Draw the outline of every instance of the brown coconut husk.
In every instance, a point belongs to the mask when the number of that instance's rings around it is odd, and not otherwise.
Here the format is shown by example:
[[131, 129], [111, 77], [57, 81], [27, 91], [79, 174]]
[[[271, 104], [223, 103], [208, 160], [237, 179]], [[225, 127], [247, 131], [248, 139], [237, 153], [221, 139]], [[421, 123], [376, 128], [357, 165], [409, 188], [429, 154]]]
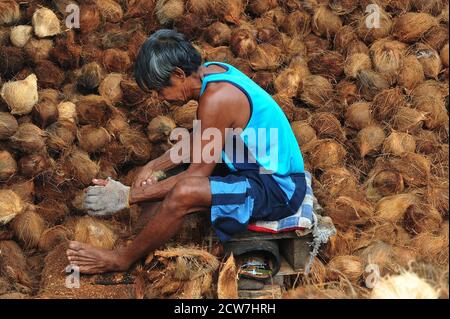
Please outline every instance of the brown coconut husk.
[[331, 168], [324, 171], [320, 178], [321, 187], [331, 196], [334, 197], [345, 194], [348, 190], [352, 191], [358, 187], [358, 182], [356, 176], [350, 171], [344, 167], [337, 167], [335, 168]]
[[62, 155], [63, 163], [67, 170], [70, 176], [77, 182], [81, 183], [83, 186], [87, 186], [91, 184], [92, 179], [96, 177], [99, 169], [98, 164], [92, 161], [89, 157], [88, 153], [80, 149], [76, 148], [70, 148]]
[[341, 165], [347, 153], [344, 147], [340, 144], [333, 140], [329, 139], [326, 139], [318, 141], [311, 146], [310, 157], [315, 160], [313, 161], [315, 169], [325, 169], [330, 168]]
[[408, 208], [419, 201], [418, 197], [414, 194], [408, 193], [387, 196], [381, 199], [377, 204], [375, 210], [375, 216], [376, 220], [382, 221], [397, 222], [403, 218]]
[[37, 205], [35, 207], [36, 212], [45, 220], [46, 224], [51, 226], [62, 223], [66, 217], [69, 213], [69, 210], [67, 206], [63, 201], [49, 197], [46, 198]]
[[438, 0], [413, 0], [411, 4], [412, 4], [412, 8], [413, 8], [420, 12], [425, 12], [434, 15], [438, 15], [444, 9], [444, 5], [446, 1]]
[[70, 147], [73, 143], [77, 135], [77, 126], [73, 122], [66, 120], [58, 120], [58, 121], [47, 127], [46, 131], [47, 137], [46, 143], [49, 148], [54, 151], [59, 152], [63, 151]]
[[17, 2], [10, 0], [6, 0], [8, 1], [2, 1], [0, 4], [0, 25], [6, 25], [6, 26], [14, 24], [20, 19], [21, 15], [19, 4]]
[[321, 5], [315, 10], [312, 22], [312, 29], [315, 34], [319, 36], [324, 37], [330, 38], [335, 36], [338, 31], [342, 26], [342, 22], [339, 16], [332, 11], [325, 5]]
[[404, 181], [403, 177], [399, 171], [393, 168], [387, 168], [382, 165], [378, 165], [376, 164], [373, 170], [369, 173], [369, 177], [365, 184], [367, 197], [372, 200], [377, 201], [381, 199], [382, 197], [402, 193], [405, 188]]
[[401, 156], [403, 154], [407, 152], [415, 152], [416, 148], [416, 142], [414, 136], [407, 133], [392, 131], [390, 135], [385, 139], [383, 146], [383, 153], [392, 154], [397, 156]]
[[352, 192], [347, 192], [347, 194], [343, 196], [339, 196], [335, 199], [331, 199], [326, 203], [325, 208], [326, 215], [332, 218], [334, 224], [340, 229], [345, 231], [354, 225], [363, 225], [367, 223], [368, 219], [372, 217], [374, 209], [372, 205], [360, 193]]
[[372, 101], [376, 95], [384, 89], [388, 89], [390, 85], [385, 76], [379, 73], [369, 70], [360, 70], [357, 74], [356, 78], [358, 87], [359, 87], [361, 95], [367, 100]]
[[35, 125], [30, 123], [24, 123], [19, 125], [18, 129], [14, 135], [10, 137], [11, 142], [11, 146], [25, 153], [30, 153], [37, 152], [45, 148], [45, 140], [46, 136], [45, 132]]
[[414, 53], [417, 58], [422, 65], [424, 71], [424, 75], [429, 78], [437, 79], [438, 76], [442, 68], [442, 63], [438, 52], [431, 47], [425, 44], [417, 43], [409, 49]]
[[413, 104], [416, 106], [422, 101], [428, 101], [436, 99], [445, 100], [445, 98], [448, 94], [448, 85], [432, 80], [428, 80], [418, 86], [412, 91], [411, 95], [413, 100]]
[[39, 249], [45, 252], [48, 252], [52, 250], [60, 244], [67, 241], [69, 236], [69, 232], [68, 229], [61, 225], [57, 225], [44, 231], [41, 236], [38, 245]]
[[317, 75], [310, 75], [303, 80], [303, 88], [301, 92], [300, 97], [305, 103], [314, 107], [320, 107], [327, 103], [332, 97], [333, 93], [333, 87], [331, 83], [325, 78], [321, 76]]
[[77, 112], [76, 108], [77, 108], [75, 104], [67, 101], [68, 102], [61, 102], [58, 106], [58, 120], [64, 121], [68, 121], [74, 123], [76, 122], [77, 116]]
[[173, 111], [172, 112], [173, 119], [178, 127], [184, 127], [182, 128], [192, 129], [193, 127], [193, 121], [197, 119], [197, 114], [198, 102], [194, 100], [192, 100], [180, 107], [175, 107]]
[[10, 34], [10, 40], [13, 45], [17, 47], [24, 47], [25, 45], [32, 36], [33, 30], [32, 26], [20, 25], [12, 28]]
[[309, 58], [308, 66], [311, 71], [311, 73], [325, 76], [326, 77], [334, 79], [339, 77], [343, 74], [344, 70], [344, 57], [339, 53], [335, 51], [323, 51], [312, 54]]
[[58, 110], [57, 105], [54, 101], [47, 100], [40, 102], [34, 106], [32, 113], [33, 121], [37, 124], [42, 128], [44, 128], [56, 121], [58, 118]]
[[96, 126], [104, 126], [107, 122], [110, 116], [112, 111], [108, 101], [102, 97], [97, 95], [88, 95], [80, 98], [80, 99], [76, 104], [76, 113], [80, 124], [90, 124]]
[[372, 68], [372, 63], [370, 58], [367, 54], [363, 53], [356, 53], [346, 57], [348, 58], [345, 60], [344, 72], [346, 76], [352, 78], [356, 78], [357, 75], [360, 70], [371, 70]]
[[341, 299], [345, 299], [349, 298], [348, 293], [342, 289], [338, 287], [324, 287], [314, 284], [311, 285], [303, 285], [298, 287], [294, 289], [291, 289], [285, 292], [282, 297], [284, 299]]
[[52, 88], [56, 89], [60, 88], [65, 79], [65, 75], [64, 71], [60, 69], [60, 68], [50, 61], [46, 60], [40, 60], [34, 68], [34, 73], [36, 74], [38, 81], [38, 86], [42, 88]]
[[275, 90], [278, 94], [283, 94], [291, 97], [296, 96], [298, 91], [301, 90], [302, 85], [302, 81], [306, 76], [310, 75], [309, 70], [306, 65], [295, 67], [290, 67], [285, 69], [279, 73], [274, 82], [274, 86]]
[[132, 65], [131, 60], [127, 52], [122, 50], [116, 49], [108, 49], [103, 52], [102, 64], [106, 71], [111, 72], [125, 73], [129, 70]]
[[394, 21], [392, 28], [394, 37], [403, 42], [411, 43], [417, 41], [430, 29], [438, 24], [436, 18], [426, 13], [417, 12], [409, 12], [404, 14], [397, 17]]
[[136, 82], [131, 80], [124, 80], [120, 82], [120, 87], [122, 91], [123, 97], [123, 101], [126, 106], [134, 106], [138, 104], [143, 102], [145, 100], [145, 96], [144, 92], [140, 89]]
[[230, 47], [233, 53], [238, 57], [245, 58], [249, 57], [252, 53], [256, 51], [257, 45], [256, 39], [254, 35], [250, 29], [244, 28], [236, 28], [232, 33], [230, 43]]
[[429, 183], [429, 179], [431, 175], [431, 164], [430, 160], [426, 157], [420, 154], [412, 153], [405, 153], [399, 158], [395, 158], [391, 160], [392, 165], [398, 170], [400, 171], [407, 185], [414, 186], [425, 186]]
[[293, 100], [290, 96], [283, 94], [277, 94], [273, 96], [272, 97], [277, 103], [284, 113], [289, 121], [292, 122], [295, 118], [296, 111], [296, 107], [294, 104]]
[[390, 34], [393, 27], [393, 23], [390, 15], [380, 6], [379, 17], [380, 28], [372, 27], [368, 27], [367, 22], [372, 23], [374, 22], [370, 16], [373, 13], [367, 12], [366, 14], [359, 16], [358, 23], [356, 31], [360, 39], [366, 43], [371, 43], [379, 39], [385, 38]]
[[446, 27], [440, 25], [438, 26], [433, 27], [424, 35], [423, 40], [423, 42], [428, 45], [434, 49], [438, 51], [440, 51], [447, 42], [448, 44], [449, 37], [448, 32]]
[[58, 63], [61, 68], [65, 69], [78, 68], [82, 51], [82, 47], [75, 44], [75, 35], [72, 29], [71, 31], [65, 32], [56, 37], [55, 42], [54, 48], [50, 51], [50, 55], [54, 61]]
[[77, 89], [83, 94], [88, 94], [95, 93], [101, 82], [103, 77], [103, 71], [99, 64], [95, 62], [90, 63], [86, 64], [82, 67], [80, 74], [77, 79]]
[[330, 42], [326, 39], [320, 37], [312, 33], [308, 35], [303, 39], [303, 41], [305, 46], [308, 54], [324, 50], [327, 50], [331, 48]]
[[397, 130], [403, 132], [412, 132], [422, 127], [424, 122], [426, 119], [425, 113], [408, 107], [399, 107], [396, 111], [391, 121], [392, 126]]
[[449, 45], [448, 43], [444, 45], [440, 52], [440, 56], [442, 64], [446, 67], [448, 68], [449, 66]]
[[1, 278], [3, 278], [10, 282], [14, 288], [20, 291], [31, 293], [32, 280], [27, 265], [27, 259], [19, 245], [15, 241], [9, 240], [0, 241], [0, 272]]
[[7, 82], [2, 86], [0, 94], [3, 99], [7, 104], [11, 110], [11, 114], [16, 115], [22, 115], [30, 113], [34, 105], [38, 102], [37, 79], [36, 74], [31, 74], [23, 80]]
[[35, 177], [51, 170], [53, 165], [53, 161], [49, 157], [47, 154], [42, 154], [37, 153], [24, 156], [20, 159], [18, 164], [21, 174], [27, 177]]
[[122, 100], [123, 94], [121, 87], [121, 83], [123, 78], [121, 74], [117, 73], [111, 73], [106, 76], [101, 82], [98, 88], [99, 94], [106, 99], [108, 99], [112, 104], [116, 104]]
[[16, 132], [18, 128], [18, 124], [17, 121], [14, 116], [7, 112], [0, 112], [0, 140], [5, 140], [12, 136]]
[[4, 181], [7, 180], [17, 173], [17, 164], [14, 158], [11, 154], [11, 153], [5, 150], [0, 150], [0, 181]]
[[444, 234], [440, 234], [436, 235], [430, 232], [424, 232], [419, 234], [412, 239], [410, 244], [417, 252], [420, 257], [424, 260], [431, 263], [439, 265], [444, 265], [448, 264], [448, 244], [449, 246], [448, 237]]
[[178, 0], [158, 0], [156, 3], [155, 11], [158, 21], [163, 25], [167, 25], [175, 21], [181, 19], [185, 12], [185, 5], [184, 1]]
[[36, 63], [42, 60], [48, 60], [50, 56], [50, 52], [53, 47], [53, 41], [50, 39], [39, 39], [31, 38], [29, 40], [24, 47], [24, 51], [27, 57], [33, 61], [35, 63]]
[[32, 179], [28, 179], [20, 178], [20, 177], [16, 179], [12, 179], [8, 187], [10, 189], [14, 192], [24, 201], [30, 203], [34, 202], [35, 190], [35, 185], [33, 180]]
[[113, 249], [117, 240], [117, 236], [112, 229], [108, 224], [100, 220], [87, 216], [77, 219], [74, 231], [74, 240], [79, 242], [86, 243], [95, 247], [100, 248], [107, 249]]
[[415, 89], [414, 88], [425, 80], [425, 76], [422, 64], [420, 62], [415, 55], [408, 55], [403, 59], [403, 63], [399, 70], [397, 80], [398, 85], [409, 90]]
[[358, 88], [356, 84], [348, 80], [344, 79], [337, 84], [335, 88], [336, 92], [336, 96], [335, 99], [342, 105], [349, 105], [356, 102], [361, 99]]
[[276, 27], [272, 25], [266, 26], [262, 25], [264, 26], [258, 27], [257, 36], [257, 41], [261, 43], [268, 43], [278, 47], [283, 43], [283, 37]]
[[146, 16], [146, 15], [151, 14], [153, 13], [155, 9], [156, 1], [136, 0], [131, 0], [126, 2], [126, 11], [123, 18], [127, 19]]
[[272, 9], [276, 8], [278, 4], [276, 0], [264, 0], [260, 1], [256, 0], [250, 0], [248, 4], [247, 9], [252, 13], [256, 15], [261, 15]]
[[308, 35], [311, 31], [311, 16], [305, 12], [299, 11], [294, 11], [289, 14], [285, 18], [283, 23], [281, 26], [281, 30], [285, 32], [291, 36], [300, 37], [304, 37]]
[[148, 125], [147, 130], [147, 135], [149, 140], [154, 143], [156, 142], [160, 142], [168, 140], [171, 132], [176, 126], [175, 122], [170, 118], [166, 116], [158, 116], [151, 121]]
[[120, 22], [123, 18], [123, 12], [122, 8], [120, 4], [113, 0], [96, 0], [95, 3], [99, 9], [101, 14], [103, 18], [106, 22], [116, 23]]
[[[131, 161], [136, 164], [139, 164], [148, 161], [151, 155], [152, 151], [152, 147], [144, 133], [133, 129], [129, 129], [120, 133], [119, 140], [122, 146], [124, 146], [127, 152], [127, 159]], [[111, 162], [116, 163], [115, 160]]]
[[433, 98], [429, 100], [423, 100], [413, 101], [418, 111], [422, 112], [425, 116], [424, 126], [429, 129], [435, 129], [448, 124], [448, 112], [445, 104], [443, 100]]
[[130, 127], [125, 117], [120, 115], [113, 115], [108, 122], [106, 126], [106, 128], [110, 134], [114, 135], [115, 136], [119, 136], [121, 132], [126, 130], [130, 128]]
[[363, 261], [359, 258], [355, 256], [349, 255], [334, 257], [327, 265], [327, 277], [332, 280], [338, 280], [341, 276], [353, 282], [357, 282], [362, 276], [364, 272], [364, 266]]
[[32, 19], [32, 23], [34, 30], [35, 35], [40, 38], [43, 38], [51, 36], [55, 36], [61, 32], [60, 22], [58, 18], [54, 12], [47, 8], [43, 7], [34, 12]]
[[431, 180], [427, 189], [427, 199], [430, 204], [439, 211], [442, 216], [448, 216], [449, 212], [449, 182], [444, 178], [437, 178]]
[[368, 155], [376, 153], [380, 151], [386, 137], [383, 128], [378, 125], [369, 125], [363, 129], [358, 132], [357, 139], [357, 143], [359, 148], [361, 159]]
[[37, 247], [40, 238], [46, 227], [45, 221], [40, 215], [35, 212], [31, 210], [28, 210], [23, 213], [18, 215], [11, 221], [10, 225], [15, 235], [26, 248], [32, 248]]
[[[119, 141], [112, 140], [111, 142], [106, 145], [103, 151], [103, 154], [107, 160], [114, 164], [119, 166], [127, 162], [129, 158], [128, 157], [128, 152], [127, 147], [118, 142]], [[129, 130], [127, 129], [126, 128], [125, 132]]]
[[274, 90], [273, 83], [275, 79], [275, 74], [269, 71], [258, 71], [260, 72], [256, 72], [251, 79], [270, 94], [274, 94]]
[[231, 31], [230, 27], [226, 24], [219, 21], [216, 21], [205, 29], [204, 33], [204, 37], [206, 41], [210, 44], [215, 47], [224, 45], [228, 45], [230, 43], [231, 35]]
[[278, 48], [270, 44], [266, 43], [261, 43], [263, 44], [258, 45], [255, 51], [250, 55], [249, 59], [251, 68], [256, 71], [267, 70], [275, 70], [280, 66], [282, 62], [282, 58], [281, 49]]
[[404, 225], [405, 229], [413, 235], [419, 234], [423, 232], [435, 232], [440, 230], [443, 221], [442, 217], [440, 213], [437, 209], [430, 205], [425, 203], [419, 203], [409, 207], [406, 212], [404, 220]]
[[220, 271], [219, 275], [217, 293], [219, 299], [238, 299], [238, 286], [237, 284], [238, 274], [233, 254], [231, 254], [226, 261]]
[[284, 54], [286, 55], [285, 60], [286, 63], [290, 62], [290, 66], [293, 66], [292, 62], [297, 58], [305, 58], [307, 54], [307, 48], [304, 42], [299, 39], [300, 38], [294, 37], [290, 37], [282, 33], [281, 36], [281, 44], [274, 43], [277, 46], [281, 46]]
[[96, 5], [87, 3], [80, 3], [80, 16], [79, 20], [80, 26], [79, 31], [83, 34], [89, 34], [94, 32], [98, 29], [101, 24], [102, 20], [101, 14], [99, 9]]
[[77, 137], [80, 148], [88, 152], [88, 153], [92, 153], [101, 150], [106, 144], [110, 142], [111, 138], [110, 134], [105, 128], [101, 127], [97, 128], [91, 125], [85, 125], [80, 128], [77, 133]]
[[340, 53], [345, 55], [347, 51], [347, 49], [350, 43], [356, 40], [358, 40], [358, 36], [357, 36], [354, 28], [350, 25], [344, 25], [337, 31], [335, 36], [334, 39], [334, 48]]
[[397, 74], [399, 69], [402, 65], [403, 59], [406, 53], [407, 45], [401, 42], [388, 39], [380, 39], [372, 44], [370, 48], [370, 54], [375, 70], [380, 73], [393, 79], [395, 78]]
[[15, 47], [3, 45], [0, 48], [0, 75], [8, 79], [13, 77], [25, 67], [25, 55], [22, 48]]
[[99, 163], [99, 167], [100, 167], [98, 176], [102, 179], [106, 179], [110, 177], [115, 180], [117, 180], [118, 176], [116, 165], [111, 162], [107, 159], [103, 157], [104, 158], [100, 158]]
[[346, 125], [352, 128], [360, 130], [364, 129], [370, 125], [374, 122], [370, 105], [369, 103], [361, 101], [362, 102], [357, 102], [352, 104], [346, 109], [345, 116], [345, 121]]
[[312, 141], [315, 141], [317, 138], [316, 133], [313, 127], [308, 124], [308, 122], [304, 121], [295, 121], [291, 123], [292, 132], [293, 131], [297, 141], [300, 147], [307, 144]]
[[311, 121], [311, 125], [317, 133], [318, 137], [322, 139], [327, 138], [334, 139], [343, 143], [346, 139], [345, 133], [338, 119], [333, 115], [329, 113], [325, 112], [319, 112], [312, 115]]
[[367, 45], [363, 42], [359, 40], [355, 40], [351, 42], [350, 43], [346, 49], [346, 57], [348, 57], [355, 54], [362, 53], [368, 55], [369, 55], [369, 49]]
[[206, 60], [211, 61], [216, 61], [220, 62], [231, 63], [234, 59], [233, 53], [232, 52], [229, 47], [225, 46], [219, 46], [219, 47], [207, 49], [206, 54]]
[[328, 261], [337, 256], [348, 255], [352, 254], [353, 250], [354, 240], [355, 236], [355, 232], [351, 229], [347, 230], [349, 231], [343, 232], [336, 232], [338, 233], [330, 238], [320, 255], [324, 257]]

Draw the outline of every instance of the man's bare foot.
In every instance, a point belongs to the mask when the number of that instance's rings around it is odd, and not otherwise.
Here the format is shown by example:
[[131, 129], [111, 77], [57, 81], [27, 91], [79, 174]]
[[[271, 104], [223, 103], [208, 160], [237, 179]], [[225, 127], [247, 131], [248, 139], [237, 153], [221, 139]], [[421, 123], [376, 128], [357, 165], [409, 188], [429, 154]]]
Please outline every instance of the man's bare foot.
[[69, 249], [66, 251], [67, 257], [71, 265], [75, 265], [79, 267], [80, 273], [89, 274], [96, 274], [117, 271], [124, 271], [128, 269], [130, 265], [124, 257], [120, 255], [118, 251], [114, 250], [109, 250], [97, 248], [86, 244], [74, 241], [69, 242]]

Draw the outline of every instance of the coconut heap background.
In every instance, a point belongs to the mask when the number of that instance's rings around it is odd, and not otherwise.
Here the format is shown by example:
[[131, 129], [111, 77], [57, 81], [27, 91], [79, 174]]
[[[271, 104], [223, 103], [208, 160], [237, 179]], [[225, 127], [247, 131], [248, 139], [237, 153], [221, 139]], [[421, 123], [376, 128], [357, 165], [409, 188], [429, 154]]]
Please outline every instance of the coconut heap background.
[[[448, 65], [448, 1], [442, 0], [249, 0], [39, 0], [0, 0], [0, 294], [4, 297], [165, 297], [169, 298], [232, 297], [236, 295], [236, 266], [231, 258], [220, 267], [221, 254], [217, 246], [208, 242], [210, 230], [197, 217], [189, 220], [177, 238], [165, 248], [150, 256], [133, 270], [134, 284], [101, 286], [102, 276], [85, 276], [81, 289], [64, 289], [66, 260], [64, 255], [67, 239], [74, 239], [107, 248], [127, 243], [142, 225], [138, 206], [109, 219], [87, 218], [80, 204], [83, 190], [94, 177], [105, 178], [110, 176], [129, 185], [136, 168], [161, 154], [171, 146], [167, 136], [175, 126], [191, 127], [197, 105], [193, 100], [184, 108], [173, 107], [153, 94], [145, 94], [139, 90], [132, 76], [133, 62], [143, 41], [154, 31], [163, 27], [175, 28], [189, 36], [206, 60], [230, 62], [248, 75], [273, 95], [290, 121], [305, 158], [307, 169], [313, 173], [315, 194], [338, 229], [338, 233], [316, 258], [311, 276], [300, 274], [286, 285], [286, 298], [357, 298], [399, 295], [407, 282], [417, 288], [417, 297], [448, 297], [448, 176]], [[365, 287], [371, 273], [364, 271], [368, 264], [377, 264], [386, 280], [373, 291]], [[80, 29], [66, 29], [65, 22], [68, 4], [78, 4], [81, 10]], [[380, 7], [380, 28], [366, 28], [366, 6], [374, 2]], [[126, 282], [124, 275], [111, 280]]]

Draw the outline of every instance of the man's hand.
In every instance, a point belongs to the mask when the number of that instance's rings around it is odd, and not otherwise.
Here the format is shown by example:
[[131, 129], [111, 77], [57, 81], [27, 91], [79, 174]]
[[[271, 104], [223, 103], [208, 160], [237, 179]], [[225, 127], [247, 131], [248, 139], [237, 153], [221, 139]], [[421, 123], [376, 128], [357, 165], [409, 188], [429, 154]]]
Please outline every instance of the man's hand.
[[93, 183], [97, 185], [88, 187], [84, 201], [84, 208], [88, 210], [88, 215], [101, 216], [110, 215], [129, 207], [129, 201], [130, 187], [124, 185], [110, 178], [106, 180], [93, 180]]
[[142, 167], [138, 174], [136, 176], [134, 181], [133, 182], [133, 187], [141, 187], [151, 185], [156, 183], [160, 180], [164, 179], [166, 176], [164, 172], [159, 170], [160, 171], [154, 171], [151, 167], [146, 165], [147, 166]]

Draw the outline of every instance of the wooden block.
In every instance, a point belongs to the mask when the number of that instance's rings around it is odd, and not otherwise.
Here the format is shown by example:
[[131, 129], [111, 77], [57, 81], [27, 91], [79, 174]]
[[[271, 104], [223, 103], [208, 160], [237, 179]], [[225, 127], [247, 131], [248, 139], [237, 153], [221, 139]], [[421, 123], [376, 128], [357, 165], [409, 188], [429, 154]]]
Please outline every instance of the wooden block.
[[295, 239], [286, 239], [280, 240], [279, 245], [281, 254], [285, 257], [289, 264], [290, 264], [294, 271], [299, 271], [304, 270], [306, 265], [309, 260], [310, 254], [310, 247], [309, 243], [313, 240], [311, 236], [307, 236], [303, 237], [299, 237]]
[[263, 289], [261, 290], [239, 290], [238, 293], [240, 299], [281, 299], [282, 297], [282, 291], [280, 286], [278, 285], [265, 285]]

